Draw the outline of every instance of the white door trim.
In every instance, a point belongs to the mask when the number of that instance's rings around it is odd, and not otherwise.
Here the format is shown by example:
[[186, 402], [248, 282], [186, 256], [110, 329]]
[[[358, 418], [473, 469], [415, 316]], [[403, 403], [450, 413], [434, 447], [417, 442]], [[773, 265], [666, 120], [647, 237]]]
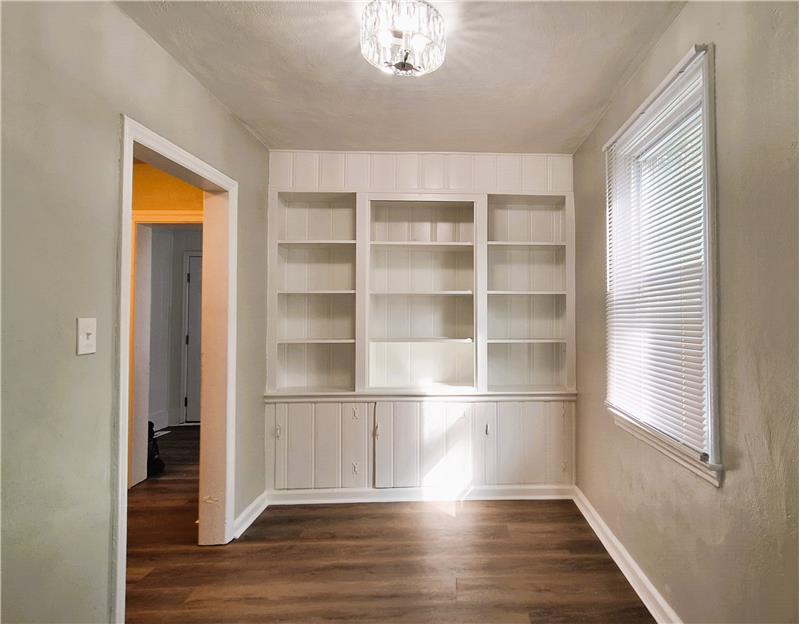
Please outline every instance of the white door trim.
[[[202, 543], [228, 543], [234, 536], [236, 374], [237, 226], [238, 183], [203, 161], [127, 116], [123, 115], [122, 149], [121, 230], [118, 285], [119, 292], [118, 359], [118, 409], [116, 447], [112, 457], [116, 459], [113, 511], [112, 550], [116, 559], [111, 567], [112, 621], [125, 622], [127, 523], [128, 425], [130, 333], [130, 291], [133, 167], [134, 144], [138, 144], [169, 167], [174, 167], [197, 179], [192, 182], [227, 194], [227, 251], [227, 309], [225, 334], [226, 344], [224, 437], [206, 439], [209, 460], [224, 462], [225, 479], [214, 479], [213, 491], [203, 491], [201, 470], [201, 500], [212, 502], [200, 510]], [[204, 533], [203, 516], [209, 517], [208, 528]], [[201, 466], [205, 458], [201, 441]]]
[[[198, 257], [202, 258], [202, 250], [185, 250], [183, 253], [183, 259], [182, 306], [182, 331], [181, 354], [181, 393], [185, 398], [188, 394], [188, 351], [185, 337], [188, 332], [188, 317], [189, 287], [186, 277], [189, 272], [189, 262], [191, 257]], [[187, 424], [187, 409], [184, 402], [181, 413], [181, 424]]]

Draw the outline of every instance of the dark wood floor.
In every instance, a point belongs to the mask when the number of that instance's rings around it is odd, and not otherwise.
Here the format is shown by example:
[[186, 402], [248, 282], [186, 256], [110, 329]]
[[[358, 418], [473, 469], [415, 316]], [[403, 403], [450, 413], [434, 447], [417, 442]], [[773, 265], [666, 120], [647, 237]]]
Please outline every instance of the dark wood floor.
[[127, 613], [129, 622], [302, 622], [319, 621], [362, 622], [522, 622], [653, 622], [652, 618], [571, 501], [525, 501], [319, 505], [269, 508], [237, 542], [223, 547], [196, 547], [197, 469], [197, 430], [180, 429], [158, 440], [168, 469], [162, 477], [147, 481], [130, 491]]

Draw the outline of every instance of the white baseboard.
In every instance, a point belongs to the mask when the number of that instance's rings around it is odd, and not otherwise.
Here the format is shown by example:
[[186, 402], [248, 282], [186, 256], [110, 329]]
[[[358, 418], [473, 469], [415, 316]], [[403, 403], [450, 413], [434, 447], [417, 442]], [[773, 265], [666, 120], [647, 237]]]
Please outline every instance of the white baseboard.
[[481, 500], [568, 499], [573, 499], [573, 487], [558, 485], [527, 485], [523, 486], [474, 486], [464, 491], [455, 492], [433, 488], [361, 488], [282, 490], [269, 491], [269, 505], [352, 503], [440, 501]]
[[574, 501], [577, 506], [608, 552], [656, 621], [660, 623], [670, 623], [681, 624], [681, 619], [649, 579], [617, 537], [613, 533], [594, 507], [579, 488], [574, 486]]
[[268, 496], [269, 492], [265, 490], [262, 494], [257, 497], [234, 521], [234, 539], [238, 539], [262, 513], [267, 507], [270, 501]]

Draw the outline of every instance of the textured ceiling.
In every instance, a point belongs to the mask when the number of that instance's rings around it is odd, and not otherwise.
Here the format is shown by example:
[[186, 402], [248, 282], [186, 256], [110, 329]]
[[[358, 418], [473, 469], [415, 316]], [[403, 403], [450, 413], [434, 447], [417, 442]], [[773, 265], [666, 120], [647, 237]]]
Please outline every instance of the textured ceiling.
[[590, 131], [616, 88], [624, 81], [681, 8], [682, 3], [662, 2], [434, 2], [446, 18], [447, 56], [441, 69], [420, 79], [386, 76], [363, 61], [359, 48], [359, 18], [364, 2], [125, 2], [120, 6], [143, 28], [221, 100], [271, 148], [366, 150], [541, 152], [573, 153]]

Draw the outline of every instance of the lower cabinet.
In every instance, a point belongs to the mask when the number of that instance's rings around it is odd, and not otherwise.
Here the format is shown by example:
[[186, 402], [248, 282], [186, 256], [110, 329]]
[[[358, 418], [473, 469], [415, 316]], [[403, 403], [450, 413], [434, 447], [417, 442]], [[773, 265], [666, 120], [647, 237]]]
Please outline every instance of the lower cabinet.
[[362, 403], [288, 403], [274, 405], [274, 423], [272, 439], [275, 445], [274, 489], [349, 488], [367, 488], [371, 483], [372, 461], [371, 411], [374, 404]]
[[573, 403], [557, 401], [515, 401], [469, 402], [404, 400], [352, 403], [280, 403], [267, 406], [267, 424], [273, 433], [268, 439], [267, 457], [274, 457], [274, 473], [268, 475], [275, 489], [420, 488], [450, 496], [481, 486], [567, 485], [573, 484], [573, 448], [574, 430]]

